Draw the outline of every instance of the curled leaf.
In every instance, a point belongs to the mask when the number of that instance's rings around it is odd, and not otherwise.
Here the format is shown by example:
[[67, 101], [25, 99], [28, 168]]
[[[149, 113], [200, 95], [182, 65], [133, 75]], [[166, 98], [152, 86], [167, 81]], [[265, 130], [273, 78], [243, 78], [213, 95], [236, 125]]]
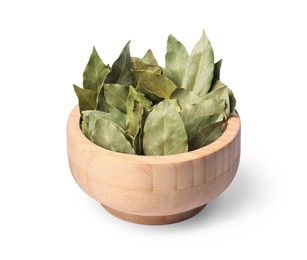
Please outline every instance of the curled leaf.
[[127, 109], [127, 115], [126, 124], [128, 133], [133, 137], [135, 137], [139, 131], [139, 130], [141, 126], [141, 121], [144, 111], [144, 107], [148, 112], [151, 108], [151, 103], [142, 93], [138, 93], [131, 85], [129, 88], [129, 92], [127, 100], [126, 111]]

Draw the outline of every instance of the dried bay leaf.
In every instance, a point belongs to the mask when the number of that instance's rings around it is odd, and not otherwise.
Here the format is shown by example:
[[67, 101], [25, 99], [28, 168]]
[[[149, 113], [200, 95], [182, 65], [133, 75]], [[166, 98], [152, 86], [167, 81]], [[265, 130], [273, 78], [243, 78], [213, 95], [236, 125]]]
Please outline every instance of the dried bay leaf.
[[134, 71], [137, 81], [141, 83], [142, 84], [138, 84], [137, 89], [138, 90], [145, 94], [150, 93], [160, 98], [166, 99], [170, 99], [171, 95], [175, 90], [176, 89], [176, 85], [170, 80], [166, 77], [162, 75], [158, 74], [145, 70], [136, 70], [138, 71]]
[[214, 64], [214, 74], [213, 79], [221, 80], [220, 79], [220, 72], [222, 63], [222, 59], [219, 60], [219, 61]]
[[178, 112], [181, 110], [180, 105], [179, 107], [177, 99], [168, 99], [167, 101], [172, 105], [174, 109]]
[[151, 65], [155, 65], [157, 66], [158, 64], [151, 50], [152, 49], [149, 49], [141, 60], [144, 63]]
[[186, 132], [187, 132], [188, 140], [191, 140], [200, 130], [218, 122], [221, 122], [225, 120], [224, 114], [220, 113], [222, 114], [215, 114], [207, 116], [205, 115], [201, 117], [197, 117], [193, 118], [193, 120], [185, 122], [184, 121]]
[[170, 35], [169, 36], [167, 42], [167, 52], [165, 56], [165, 76], [172, 80], [176, 85], [177, 87], [181, 87], [182, 81], [185, 71], [185, 69], [189, 56], [186, 49], [182, 43], [177, 40], [174, 36]]
[[148, 112], [151, 108], [152, 103], [148, 100], [146, 98], [142, 93], [138, 93], [131, 85], [129, 88], [129, 92], [127, 100], [126, 108], [127, 112], [126, 124], [128, 133], [133, 137], [135, 137], [139, 131], [141, 124], [142, 117], [144, 112], [144, 107]]
[[140, 125], [139, 130], [136, 136], [134, 137], [132, 137], [132, 145], [137, 154], [142, 155], [144, 155], [143, 148], [143, 132], [145, 122], [149, 113], [146, 109], [143, 112], [143, 113], [142, 117], [140, 121]]
[[194, 47], [191, 54], [188, 59], [185, 69], [184, 77], [183, 78], [181, 87], [189, 90], [200, 96], [206, 94], [210, 90], [211, 84], [213, 78], [214, 70], [214, 55], [212, 47], [204, 31], [201, 38]]
[[83, 73], [83, 88], [86, 89], [99, 93], [102, 87], [106, 77], [111, 70], [110, 70], [109, 66], [105, 65], [99, 56], [95, 48], [93, 46], [93, 50], [85, 69]]
[[120, 55], [118, 59], [113, 63], [111, 72], [107, 75], [106, 82], [107, 83], [117, 83], [126, 86], [132, 85], [135, 81], [133, 73], [131, 72], [132, 64], [130, 53], [130, 40], [125, 46]]
[[97, 93], [91, 90], [87, 89], [83, 89], [75, 85], [72, 86], [74, 86], [74, 90], [78, 98], [79, 103], [79, 107], [80, 111], [81, 112], [85, 110], [91, 110], [96, 108], [96, 105]]
[[152, 102], [157, 103], [162, 101], [163, 99], [158, 97], [150, 92], [146, 90], [146, 88], [143, 82], [142, 81], [138, 81], [136, 88], [137, 91], [142, 93]]
[[210, 100], [206, 100], [202, 103], [194, 104], [186, 107], [180, 111], [180, 115], [184, 123], [184, 124], [189, 141], [194, 137], [196, 133], [205, 127], [209, 125], [214, 124], [218, 122], [224, 121], [225, 100], [215, 99]]
[[85, 136], [90, 140], [90, 136], [89, 125], [89, 119], [87, 116], [87, 118], [82, 120], [81, 127], [81, 129]]
[[135, 152], [129, 141], [128, 141], [124, 135], [114, 124], [109, 121], [105, 119], [101, 118], [102, 119], [97, 119], [96, 123], [91, 135], [91, 140], [96, 144], [107, 149], [112, 151], [130, 154], [135, 154]]
[[182, 120], [178, 113], [170, 103], [166, 100], [164, 100], [154, 107], [154, 108], [149, 114], [145, 122], [144, 129], [143, 148], [145, 155], [167, 155], [181, 153], [186, 152], [188, 149], [187, 137], [184, 125]]
[[129, 95], [130, 95], [142, 105], [147, 111], [151, 110], [152, 106], [152, 102], [146, 98], [146, 97], [142, 92], [138, 92], [136, 89], [131, 86], [129, 86]]
[[126, 119], [126, 114], [123, 113], [119, 110], [115, 108], [109, 108], [109, 112], [104, 112], [96, 110], [90, 110], [84, 111], [82, 112], [83, 116], [83, 121], [87, 122], [91, 122], [88, 124], [89, 128], [89, 133], [91, 133], [95, 124], [96, 120], [101, 118], [106, 119], [110, 121], [116, 126], [124, 133], [126, 129], [126, 123], [125, 125]]
[[223, 132], [225, 126], [225, 122], [224, 121], [220, 121], [213, 124], [208, 125], [203, 128], [202, 128], [197, 132], [195, 134], [189, 141], [189, 150], [194, 150], [200, 148], [213, 142], [221, 136]]
[[179, 105], [181, 109], [189, 105], [191, 105], [199, 102], [200, 98], [199, 96], [198, 96], [193, 92], [186, 89], [181, 88], [177, 88], [172, 94], [171, 98], [177, 99]]
[[236, 116], [237, 114], [235, 110], [236, 104], [236, 98], [235, 98], [233, 93], [231, 89], [228, 88], [229, 99], [230, 115]]
[[137, 70], [145, 70], [150, 71], [154, 73], [161, 74], [163, 69], [159, 66], [157, 65], [153, 65], [147, 64], [140, 60], [134, 59], [133, 58], [132, 66], [133, 72]]
[[129, 91], [129, 88], [119, 84], [105, 84], [104, 87], [104, 93], [105, 101], [110, 105], [118, 109], [124, 113], [126, 113], [126, 104]]
[[126, 122], [127, 130], [130, 135], [134, 137], [139, 131], [141, 118], [143, 114], [144, 110], [144, 109], [137, 100], [133, 99], [131, 101], [129, 100], [127, 104], [127, 117]]
[[180, 115], [182, 118], [184, 122], [191, 121], [191, 119], [204, 116], [208, 116], [210, 115], [224, 113], [225, 109], [225, 100], [219, 99], [207, 99], [209, 100], [205, 100], [201, 103], [193, 104], [186, 107], [180, 111]]
[[200, 101], [201, 102], [205, 101], [203, 100], [216, 99], [220, 99], [225, 100], [226, 107], [225, 108], [225, 112], [227, 116], [227, 118], [230, 114], [230, 106], [229, 95], [229, 91], [228, 87], [218, 80], [215, 80], [215, 82], [213, 85], [211, 92], [210, 92], [202, 97]]
[[228, 118], [231, 115], [236, 115], [235, 111], [236, 101], [235, 97], [234, 97], [233, 93], [225, 84], [218, 80], [215, 80], [214, 84], [213, 84], [211, 92], [210, 92], [202, 97], [202, 99], [211, 99], [209, 98], [217, 99], [217, 98], [225, 100], [226, 104], [225, 112]]

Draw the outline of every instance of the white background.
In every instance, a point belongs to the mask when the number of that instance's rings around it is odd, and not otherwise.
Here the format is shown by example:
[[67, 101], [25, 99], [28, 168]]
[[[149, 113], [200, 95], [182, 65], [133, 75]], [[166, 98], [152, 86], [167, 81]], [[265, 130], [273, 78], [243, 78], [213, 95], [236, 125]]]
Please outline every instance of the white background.
[[[307, 16], [304, 1], [159, 1], [115, 1], [29, 1], [0, 1], [0, 152], [0, 259], [212, 259], [306, 259], [307, 216], [306, 211], [307, 185], [306, 154], [306, 106]], [[233, 90], [238, 101], [237, 107], [242, 119], [242, 152], [241, 163], [235, 180], [223, 194], [212, 202], [199, 214], [191, 219], [177, 224], [162, 226], [146, 226], [128, 223], [113, 217], [79, 188], [71, 176], [66, 156], [66, 124], [69, 113], [77, 101], [71, 84], [82, 84], [82, 73], [94, 44], [105, 63], [111, 63], [116, 59], [126, 42], [130, 39], [132, 56], [142, 56], [150, 47], [163, 66], [167, 35], [171, 33], [184, 43], [189, 51], [200, 37], [204, 28], [215, 50], [216, 60], [223, 58], [221, 79]]]

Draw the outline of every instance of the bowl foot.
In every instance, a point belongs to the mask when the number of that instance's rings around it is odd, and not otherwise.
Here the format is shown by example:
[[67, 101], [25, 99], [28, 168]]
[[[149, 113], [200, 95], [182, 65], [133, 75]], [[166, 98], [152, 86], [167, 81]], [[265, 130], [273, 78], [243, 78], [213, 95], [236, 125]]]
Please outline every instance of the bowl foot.
[[188, 211], [176, 214], [163, 216], [147, 216], [131, 214], [116, 210], [111, 208], [104, 205], [102, 205], [108, 212], [117, 217], [123, 220], [134, 223], [152, 225], [158, 225], [169, 224], [179, 222], [187, 219], [192, 217], [200, 212], [206, 205], [207, 204], [204, 205], [193, 209]]

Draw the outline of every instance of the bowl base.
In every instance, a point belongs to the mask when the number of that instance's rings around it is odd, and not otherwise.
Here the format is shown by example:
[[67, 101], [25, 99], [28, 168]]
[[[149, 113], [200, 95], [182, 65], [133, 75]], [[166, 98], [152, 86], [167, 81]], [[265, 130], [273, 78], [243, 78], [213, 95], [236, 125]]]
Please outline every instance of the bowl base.
[[147, 216], [131, 214], [116, 210], [111, 208], [104, 205], [102, 205], [109, 213], [123, 220], [130, 222], [139, 224], [154, 225], [161, 225], [174, 223], [182, 221], [192, 217], [200, 212], [206, 205], [206, 204], [188, 211], [176, 214], [163, 216]]

